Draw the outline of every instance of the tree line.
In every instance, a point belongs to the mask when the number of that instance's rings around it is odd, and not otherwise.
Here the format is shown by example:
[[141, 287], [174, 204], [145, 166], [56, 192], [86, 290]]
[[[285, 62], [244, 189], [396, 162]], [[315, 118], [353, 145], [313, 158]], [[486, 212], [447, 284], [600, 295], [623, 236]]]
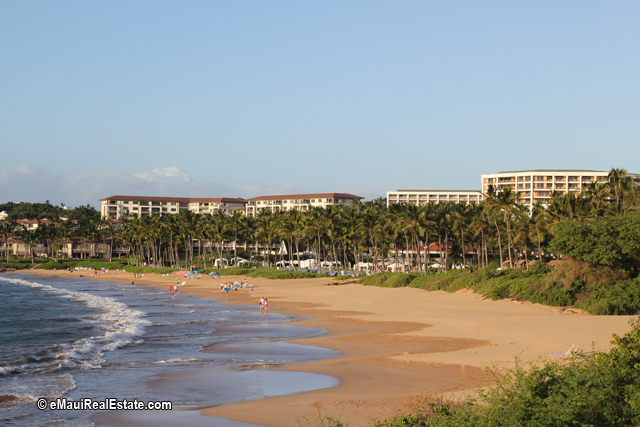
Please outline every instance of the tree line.
[[594, 182], [585, 187], [581, 193], [553, 193], [548, 206], [534, 205], [531, 210], [519, 200], [518, 193], [510, 187], [491, 188], [481, 203], [459, 204], [451, 202], [418, 206], [413, 204], [393, 204], [387, 207], [383, 198], [365, 202], [356, 201], [352, 205], [310, 209], [304, 212], [296, 210], [278, 211], [262, 210], [254, 217], [247, 217], [239, 211], [227, 214], [199, 215], [187, 210], [178, 214], [138, 217], [132, 214], [123, 217], [121, 227], [108, 221], [91, 217], [80, 220], [77, 228], [58, 222], [31, 232], [17, 230], [14, 225], [6, 222], [1, 225], [1, 237], [15, 236], [34, 243], [44, 238], [59, 242], [72, 237], [113, 243], [116, 238], [130, 246], [137, 264], [162, 265], [177, 268], [186, 264], [211, 265], [215, 259], [230, 259], [237, 265], [239, 247], [243, 254], [265, 266], [273, 266], [278, 259], [299, 266], [302, 257], [314, 259], [317, 265], [326, 260], [334, 268], [352, 266], [361, 261], [384, 265], [387, 260], [406, 265], [406, 270], [424, 273], [437, 258], [438, 268], [449, 269], [456, 264], [482, 266], [497, 261], [501, 267], [527, 267], [534, 256], [541, 260], [548, 255], [550, 239], [563, 221], [588, 223], [602, 217], [623, 216], [640, 205], [640, 191], [636, 181], [623, 169], [611, 169], [606, 182]]

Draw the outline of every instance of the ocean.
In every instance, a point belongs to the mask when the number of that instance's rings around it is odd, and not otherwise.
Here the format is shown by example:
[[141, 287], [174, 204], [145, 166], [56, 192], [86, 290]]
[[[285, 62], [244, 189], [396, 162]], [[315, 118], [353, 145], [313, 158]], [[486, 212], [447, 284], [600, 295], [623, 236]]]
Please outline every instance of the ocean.
[[[243, 427], [249, 424], [199, 415], [202, 408], [336, 386], [340, 382], [336, 378], [319, 374], [272, 370], [289, 364], [338, 356], [338, 351], [288, 343], [286, 340], [327, 334], [325, 329], [299, 327], [289, 323], [299, 319], [278, 313], [261, 313], [256, 307], [221, 305], [220, 301], [179, 294], [173, 296], [156, 288], [130, 285], [75, 277], [71, 278], [12, 273], [0, 276], [0, 425], [100, 426], [105, 425], [161, 425]], [[39, 410], [37, 404], [41, 397], [49, 401], [61, 398], [76, 402], [88, 399], [100, 402], [106, 399], [172, 402], [172, 411]]]

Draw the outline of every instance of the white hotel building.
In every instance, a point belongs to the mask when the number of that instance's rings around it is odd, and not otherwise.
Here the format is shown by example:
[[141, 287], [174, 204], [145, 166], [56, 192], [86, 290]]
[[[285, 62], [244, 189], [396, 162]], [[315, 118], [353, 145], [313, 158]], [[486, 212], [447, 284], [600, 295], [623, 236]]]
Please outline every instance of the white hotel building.
[[552, 192], [556, 191], [561, 194], [574, 193], [579, 193], [588, 185], [595, 182], [608, 182], [608, 172], [589, 170], [529, 170], [525, 171], [502, 172], [494, 174], [485, 174], [481, 176], [483, 194], [487, 194], [489, 185], [493, 185], [497, 190], [508, 186], [518, 193], [519, 199], [518, 203], [531, 207], [537, 203], [547, 206], [550, 201]]
[[262, 196], [251, 198], [246, 201], [246, 209], [245, 214], [249, 217], [254, 217], [263, 209], [271, 210], [272, 212], [296, 209], [302, 212], [306, 212], [313, 207], [326, 208], [332, 205], [351, 205], [356, 199], [363, 199], [363, 197], [351, 194], [343, 193], [313, 193], [311, 194], [275, 195], [267, 196]]
[[402, 203], [405, 204], [413, 204], [419, 206], [426, 205], [432, 203], [436, 204], [445, 202], [462, 203], [470, 204], [472, 202], [478, 203], [483, 200], [483, 195], [480, 191], [472, 190], [396, 190], [398, 191], [387, 192], [387, 207], [392, 204]]
[[202, 214], [213, 214], [220, 211], [228, 213], [236, 209], [244, 207], [246, 200], [239, 198], [195, 198], [171, 197], [133, 196], [117, 195], [98, 200], [101, 202], [101, 215], [103, 218], [118, 219], [127, 212], [132, 213], [140, 217], [148, 216], [152, 214], [177, 214], [182, 211], [189, 210], [195, 213]]
[[101, 199], [101, 214], [103, 218], [118, 219], [127, 212], [132, 213], [140, 217], [148, 216], [152, 214], [177, 214], [182, 211], [188, 210], [200, 214], [213, 214], [219, 212], [230, 213], [235, 210], [240, 210], [247, 216], [256, 216], [261, 209], [268, 209], [272, 211], [283, 211], [294, 209], [304, 212], [313, 207], [325, 208], [331, 205], [351, 205], [354, 201], [363, 197], [345, 193], [315, 193], [311, 194], [301, 194], [260, 196], [245, 200], [241, 198], [194, 198], [172, 197], [134, 196], [117, 195]]

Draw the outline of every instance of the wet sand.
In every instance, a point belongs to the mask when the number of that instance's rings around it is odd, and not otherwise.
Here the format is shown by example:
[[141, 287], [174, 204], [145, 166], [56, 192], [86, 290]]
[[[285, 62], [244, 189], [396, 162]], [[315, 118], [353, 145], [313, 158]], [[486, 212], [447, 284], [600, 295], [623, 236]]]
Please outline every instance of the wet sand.
[[[272, 427], [297, 427], [307, 419], [313, 424], [319, 413], [338, 418], [356, 427], [369, 425], [372, 418], [382, 419], [412, 411], [424, 395], [435, 394], [457, 397], [488, 383], [483, 371], [486, 367], [511, 367], [516, 357], [524, 361], [547, 359], [549, 354], [565, 352], [574, 343], [586, 352], [609, 350], [612, 333], [625, 334], [630, 328], [627, 321], [633, 316], [591, 316], [575, 311], [509, 300], [489, 301], [472, 292], [462, 291], [452, 294], [440, 291], [432, 292], [407, 288], [387, 289], [354, 284], [330, 285], [330, 278], [279, 280], [246, 278], [254, 288], [225, 293], [220, 290], [220, 282], [241, 281], [246, 277], [234, 276], [211, 279], [203, 275], [201, 279], [190, 279], [179, 291], [205, 298], [227, 299], [227, 304], [255, 305], [257, 311], [260, 297], [268, 297], [269, 311], [294, 315], [304, 320], [294, 323], [300, 326], [326, 328], [331, 334], [291, 342], [328, 348], [342, 352], [340, 357], [270, 369], [327, 374], [340, 379], [339, 386], [325, 389], [205, 409], [202, 414]], [[177, 280], [182, 283], [185, 278], [175, 275], [148, 275], [134, 279], [132, 273], [112, 272], [90, 276], [87, 272], [39, 271], [35, 273], [74, 276], [82, 274], [89, 278], [155, 286], [165, 290]]]

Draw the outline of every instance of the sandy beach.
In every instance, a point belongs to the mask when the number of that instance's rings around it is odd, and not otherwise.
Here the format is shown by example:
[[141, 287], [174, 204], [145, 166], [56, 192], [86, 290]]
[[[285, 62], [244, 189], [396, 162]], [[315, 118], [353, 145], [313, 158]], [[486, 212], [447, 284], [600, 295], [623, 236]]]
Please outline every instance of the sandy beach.
[[[485, 367], [512, 367], [516, 358], [526, 361], [549, 359], [549, 354], [563, 352], [575, 344], [586, 352], [609, 350], [612, 333], [623, 334], [630, 329], [628, 322], [631, 316], [591, 316], [574, 311], [509, 300], [489, 301], [472, 292], [429, 292], [410, 288], [387, 289], [353, 284], [329, 285], [330, 279], [271, 280], [259, 278], [246, 278], [254, 288], [253, 292], [247, 289], [225, 293], [220, 290], [220, 282], [244, 281], [244, 276], [228, 276], [213, 280], [204, 276], [200, 280], [192, 279], [178, 289], [182, 292], [206, 298], [225, 299], [227, 304], [255, 305], [257, 311], [260, 297], [268, 297], [268, 311], [293, 315], [302, 319], [295, 323], [300, 326], [326, 328], [331, 334], [294, 341], [303, 344], [328, 348], [342, 352], [340, 357], [292, 365], [278, 369], [326, 374], [339, 378], [340, 386], [320, 390], [205, 409], [202, 414], [272, 427], [296, 427], [309, 421], [313, 424], [319, 413], [330, 415], [357, 427], [369, 425], [372, 418], [382, 419], [412, 411], [425, 394], [442, 394], [456, 396], [470, 392], [480, 385], [486, 384]], [[82, 274], [92, 279], [129, 283], [134, 280], [135, 286], [150, 285], [165, 289], [179, 276], [147, 275], [134, 279], [132, 273], [119, 272], [99, 273], [95, 276], [80, 272], [32, 270], [33, 273], [67, 276]]]

